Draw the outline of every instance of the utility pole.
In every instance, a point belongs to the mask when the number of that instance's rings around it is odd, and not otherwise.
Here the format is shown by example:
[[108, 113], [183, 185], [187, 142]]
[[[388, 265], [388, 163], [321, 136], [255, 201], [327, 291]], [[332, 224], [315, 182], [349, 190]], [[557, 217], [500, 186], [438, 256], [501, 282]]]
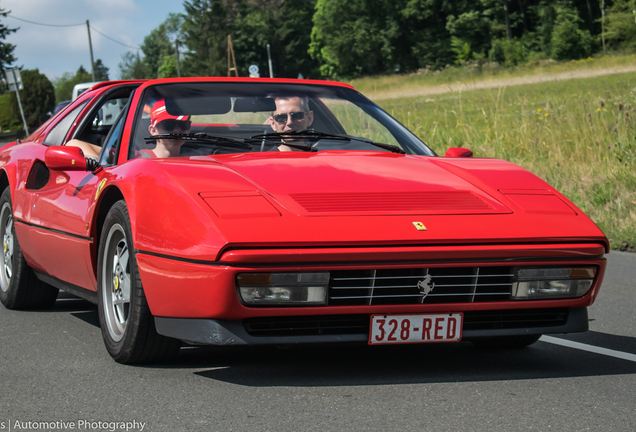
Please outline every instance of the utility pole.
[[176, 60], [177, 69], [177, 73], [178, 77], [181, 77], [180, 67], [179, 50], [179, 43], [178, 39], [175, 39]]
[[91, 67], [92, 81], [96, 81], [95, 74], [95, 68], [94, 64], [93, 53], [91, 37], [90, 27], [89, 20], [86, 20], [87, 29], [88, 33], [88, 38], [90, 53], [91, 63]]
[[270, 49], [270, 44], [267, 44], [268, 63], [269, 68], [269, 72], [270, 78], [274, 78], [273, 71], [271, 56]]
[[[231, 37], [232, 36], [228, 35], [227, 44], [228, 42], [228, 77], [232, 76], [231, 75], [231, 71], [234, 70], [236, 77], [238, 77], [238, 73], [237, 69], [236, 64]], [[230, 65], [233, 64], [233, 67]]]
[[[19, 107], [23, 123], [23, 126], [27, 137], [30, 136], [27, 124], [25, 118], [23, 110], [19, 93], [21, 81], [19, 78], [19, 69], [16, 76], [16, 68], [11, 69], [7, 69], [6, 72], [10, 72], [12, 74], [13, 82], [15, 89], [17, 100]], [[9, 85], [9, 89], [11, 90], [11, 81], [7, 76], [7, 80]]]

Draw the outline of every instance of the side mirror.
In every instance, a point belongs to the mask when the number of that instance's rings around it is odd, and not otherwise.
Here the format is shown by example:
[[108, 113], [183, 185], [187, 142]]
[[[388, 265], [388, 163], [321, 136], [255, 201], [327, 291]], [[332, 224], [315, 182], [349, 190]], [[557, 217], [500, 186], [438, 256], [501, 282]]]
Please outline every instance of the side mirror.
[[473, 157], [473, 153], [470, 149], [458, 147], [450, 147], [445, 154], [446, 157], [453, 157], [457, 158], [462, 157], [464, 158], [469, 157]]
[[49, 168], [53, 170], [78, 171], [87, 171], [87, 161], [82, 151], [79, 147], [67, 146], [50, 146], [45, 152], [45, 165]]

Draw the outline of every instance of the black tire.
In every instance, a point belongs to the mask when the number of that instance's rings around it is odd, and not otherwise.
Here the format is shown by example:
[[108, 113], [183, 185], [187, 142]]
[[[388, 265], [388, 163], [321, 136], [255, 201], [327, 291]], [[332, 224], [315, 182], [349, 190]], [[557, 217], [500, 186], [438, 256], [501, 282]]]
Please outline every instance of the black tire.
[[103, 227], [99, 246], [97, 279], [98, 283], [98, 311], [101, 330], [106, 348], [115, 361], [125, 364], [134, 364], [164, 361], [176, 355], [180, 347], [180, 341], [159, 335], [156, 330], [154, 320], [147, 303], [138, 270], [132, 239], [129, 216], [125, 202], [121, 200], [114, 204], [107, 214]]
[[517, 349], [526, 347], [538, 341], [542, 334], [538, 334], [536, 335], [521, 335], [505, 336], [481, 338], [472, 339], [471, 342], [476, 346], [481, 348], [498, 349]]
[[36, 309], [42, 309], [50, 307], [56, 301], [59, 290], [39, 280], [33, 271], [28, 265], [22, 253], [15, 231], [13, 216], [11, 196], [9, 187], [7, 186], [0, 197], [0, 237], [3, 241], [3, 256], [0, 260], [0, 301], [6, 308], [15, 310]]

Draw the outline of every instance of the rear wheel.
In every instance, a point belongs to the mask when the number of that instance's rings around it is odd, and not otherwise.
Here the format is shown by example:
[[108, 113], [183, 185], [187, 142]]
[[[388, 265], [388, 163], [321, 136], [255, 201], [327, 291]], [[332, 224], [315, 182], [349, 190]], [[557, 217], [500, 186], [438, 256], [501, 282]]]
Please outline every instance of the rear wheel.
[[0, 262], [0, 301], [7, 309], [40, 309], [50, 307], [56, 300], [59, 290], [39, 280], [33, 271], [28, 265], [23, 255], [15, 231], [10, 190], [7, 186], [0, 197], [0, 237], [3, 243], [2, 258]]
[[513, 349], [526, 347], [538, 341], [542, 334], [536, 335], [523, 335], [503, 336], [483, 338], [478, 338], [471, 340], [474, 345], [481, 348], [490, 348]]
[[128, 212], [124, 200], [117, 202], [109, 211], [105, 220], [100, 241], [98, 261], [98, 310], [102, 335], [109, 354], [118, 362], [127, 364], [157, 362], [168, 358], [176, 354], [180, 346], [180, 341], [159, 335], [156, 331], [154, 319], [149, 309], [139, 275], [133, 245]]

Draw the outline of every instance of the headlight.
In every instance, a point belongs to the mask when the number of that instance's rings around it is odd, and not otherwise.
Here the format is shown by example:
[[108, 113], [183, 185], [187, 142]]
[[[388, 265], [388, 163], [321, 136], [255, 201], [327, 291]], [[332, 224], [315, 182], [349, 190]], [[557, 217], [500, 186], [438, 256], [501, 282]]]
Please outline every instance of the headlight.
[[241, 297], [244, 303], [251, 305], [278, 306], [317, 306], [326, 304], [329, 280], [330, 276], [329, 272], [321, 272], [319, 273], [242, 273], [237, 276], [237, 283]]
[[515, 269], [515, 277], [512, 292], [512, 299], [521, 300], [543, 299], [566, 298], [574, 298], [584, 296], [590, 289], [593, 283], [596, 272], [596, 268], [592, 267], [575, 267], [571, 268], [519, 268]]

